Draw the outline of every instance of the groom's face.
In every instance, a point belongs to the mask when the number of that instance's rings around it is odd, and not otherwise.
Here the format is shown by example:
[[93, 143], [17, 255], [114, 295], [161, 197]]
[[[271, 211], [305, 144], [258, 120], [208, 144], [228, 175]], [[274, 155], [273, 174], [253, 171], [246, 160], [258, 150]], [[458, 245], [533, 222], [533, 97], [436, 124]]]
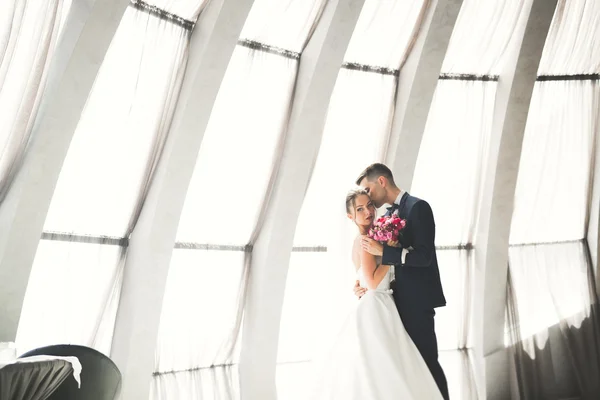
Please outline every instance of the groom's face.
[[385, 189], [381, 184], [378, 179], [371, 181], [367, 181], [369, 180], [365, 178], [360, 182], [360, 186], [364, 188], [368, 192], [371, 199], [374, 205], [378, 208], [382, 206], [385, 202], [386, 193]]

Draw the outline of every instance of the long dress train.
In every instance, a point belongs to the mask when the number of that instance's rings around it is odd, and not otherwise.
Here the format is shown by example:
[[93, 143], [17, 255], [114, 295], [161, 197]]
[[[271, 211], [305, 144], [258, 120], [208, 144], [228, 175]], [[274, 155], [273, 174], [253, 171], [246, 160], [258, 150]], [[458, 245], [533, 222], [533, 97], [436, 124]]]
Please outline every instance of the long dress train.
[[[444, 400], [426, 364], [403, 326], [391, 294], [390, 283], [392, 272], [388, 272], [376, 290], [368, 290], [344, 322], [320, 370], [311, 398], [317, 400]], [[361, 286], [366, 287], [361, 267], [357, 273]]]

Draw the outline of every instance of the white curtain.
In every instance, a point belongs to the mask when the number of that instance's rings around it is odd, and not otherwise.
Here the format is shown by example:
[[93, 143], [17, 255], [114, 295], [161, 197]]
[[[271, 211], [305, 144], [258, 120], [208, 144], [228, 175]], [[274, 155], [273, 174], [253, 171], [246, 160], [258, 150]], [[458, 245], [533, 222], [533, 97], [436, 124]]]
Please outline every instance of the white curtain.
[[547, 39], [539, 66], [538, 75], [575, 74], [597, 74], [600, 70], [600, 43], [597, 39], [600, 29], [599, 25], [600, 3], [593, 0], [575, 0], [569, 1], [559, 0]]
[[436, 246], [452, 246], [472, 244], [476, 234], [477, 220], [485, 163], [489, 151], [490, 137], [492, 129], [497, 82], [487, 82], [463, 80], [439, 80], [432, 102], [418, 156], [411, 190], [411, 194], [426, 200], [431, 204], [436, 221]]
[[395, 69], [399, 69], [409, 55], [431, 1], [425, 0], [407, 2], [385, 1], [376, 1], [368, 0], [364, 3], [343, 61]]
[[124, 249], [117, 245], [41, 240], [39, 244], [34, 265], [31, 272], [17, 332], [16, 343], [20, 353], [43, 346], [55, 344], [79, 344], [95, 348], [105, 354], [109, 355], [120, 290], [124, 257]]
[[[595, 147], [598, 124], [599, 91], [597, 83], [589, 81], [536, 82], [532, 96], [521, 156], [510, 235], [510, 244], [545, 243], [584, 239], [586, 230], [589, 205], [591, 176], [594, 167]], [[560, 219], [559, 226], [553, 216]]]
[[157, 372], [152, 382], [151, 399], [239, 399], [238, 362], [238, 329], [240, 308], [242, 303], [246, 278], [245, 252], [239, 251], [218, 251], [176, 248], [173, 253], [163, 303], [156, 355]]
[[[148, 190], [168, 132], [185, 70], [190, 32], [182, 26], [161, 18], [146, 10], [130, 6], [125, 12], [100, 69], [75, 132], [61, 172], [44, 226], [44, 234], [35, 257], [17, 335], [18, 349], [25, 351], [33, 347], [59, 342], [84, 344], [109, 353], [119, 295], [128, 238], [134, 227]], [[188, 12], [178, 16], [194, 20], [204, 5], [204, 0], [154, 2], [166, 12]], [[44, 325], [45, 320], [53, 320], [52, 324]], [[94, 273], [83, 273], [91, 269]]]
[[505, 64], [508, 60], [506, 56], [510, 49], [515, 31], [524, 23], [525, 11], [531, 7], [532, 0], [505, 0], [490, 2], [484, 2], [477, 0], [464, 0], [453, 31], [450, 42], [442, 67], [442, 73], [451, 73], [485, 75], [497, 75], [501, 73]]
[[[515, 50], [515, 35], [525, 22], [524, 15], [532, 2], [528, 0], [507, 0], [488, 2], [465, 0], [460, 10], [442, 67], [442, 73], [434, 94], [417, 159], [410, 193], [429, 202], [433, 210], [436, 223], [436, 242], [441, 278], [448, 306], [436, 309], [436, 330], [439, 349], [447, 351], [458, 350], [464, 355], [440, 357], [441, 364], [449, 377], [456, 371], [471, 367], [471, 363], [464, 363], [465, 351], [472, 345], [473, 307], [474, 297], [473, 286], [475, 240], [483, 191], [483, 182], [487, 175], [486, 166], [492, 138], [497, 87], [510, 53]], [[476, 387], [465, 388], [460, 380], [448, 379], [451, 398], [477, 399]], [[464, 376], [473, 376], [472, 371], [461, 371]]]
[[508, 343], [514, 358], [513, 367], [516, 373], [516, 388], [521, 399], [540, 398], [551, 399], [577, 398], [595, 400], [600, 394], [600, 385], [597, 378], [600, 373], [600, 319], [588, 247], [585, 241], [517, 246], [510, 247], [510, 285], [512, 290], [508, 292]]
[[[178, 228], [177, 241], [226, 245], [244, 245], [248, 243], [258, 219], [284, 128], [287, 122], [291, 98], [296, 76], [298, 60], [245, 47], [237, 46], [233, 54], [214, 106], [198, 157], [196, 165]], [[235, 195], [231, 196], [229, 191], [219, 192], [218, 177], [232, 177]], [[223, 224], [223, 215], [239, 214], [240, 223], [233, 230]], [[217, 204], [214, 197], [219, 199]]]
[[58, 40], [62, 21], [68, 11], [68, 7], [63, 0], [3, 0], [0, 5], [0, 182], [0, 202], [4, 197], [21, 163], [30, 135], [44, 89], [48, 71]]
[[[356, 231], [346, 217], [344, 199], [346, 192], [353, 187], [356, 176], [370, 163], [382, 160], [386, 152], [393, 114], [398, 71], [409, 54], [429, 3], [428, 1], [406, 2], [384, 2], [366, 0], [344, 58], [345, 67], [340, 70], [331, 99], [321, 145], [306, 196], [300, 214], [294, 240], [296, 250], [292, 252], [284, 297], [278, 351], [277, 384], [278, 398], [288, 400], [305, 398], [311, 379], [311, 364], [323, 351], [348, 307], [355, 299], [352, 293], [354, 270], [350, 255], [350, 246]], [[315, 229], [315, 220], [327, 221], [327, 229]], [[318, 271], [320, 279], [314, 279]]]
[[600, 37], [600, 2], [583, 0], [561, 1], [557, 5], [538, 71], [538, 76], [564, 76], [552, 80], [535, 82], [523, 143], [511, 226], [509, 259], [510, 281], [508, 324], [511, 348], [514, 355], [518, 391], [521, 398], [537, 398], [558, 399], [568, 397], [591, 399], [600, 397], [600, 386], [597, 377], [600, 372], [600, 321], [589, 246], [586, 238], [590, 213], [599, 206], [590, 202], [593, 186], [593, 176], [598, 173], [597, 144], [600, 122], [600, 86], [597, 80], [583, 79], [570, 80], [569, 75], [600, 73], [600, 42], [590, 39]]
[[231, 59], [220, 89], [202, 142], [178, 227], [177, 242], [171, 263], [161, 318], [152, 391], [152, 399], [236, 399], [240, 397], [237, 367], [245, 291], [252, 247], [261, 223], [282, 151], [299, 63], [299, 56], [310, 36], [326, 2], [322, 0], [305, 1], [257, 0], [253, 6]]

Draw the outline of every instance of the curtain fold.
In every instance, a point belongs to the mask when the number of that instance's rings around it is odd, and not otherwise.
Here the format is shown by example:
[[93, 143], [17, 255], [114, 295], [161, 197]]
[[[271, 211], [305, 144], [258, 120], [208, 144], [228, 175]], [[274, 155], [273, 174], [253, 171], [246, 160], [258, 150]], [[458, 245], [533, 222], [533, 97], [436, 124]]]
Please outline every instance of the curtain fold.
[[[562, 250], [555, 245], [523, 246], [519, 255], [511, 254], [511, 262], [518, 260], [511, 269], [507, 299], [509, 334], [509, 346], [518, 380], [516, 384], [521, 399], [556, 399], [576, 397], [583, 399], [596, 399], [600, 390], [600, 384], [597, 379], [600, 372], [600, 322], [589, 262], [585, 258], [586, 244], [581, 242], [562, 246]], [[579, 247], [583, 268], [569, 260], [572, 252], [564, 246]], [[532, 252], [536, 255], [535, 259], [531, 259]], [[534, 271], [524, 273], [525, 269]], [[550, 265], [550, 272], [545, 271]]]
[[484, 75], [497, 75], [501, 73], [507, 58], [515, 31], [525, 22], [523, 18], [525, 10], [531, 7], [531, 0], [506, 0], [491, 2], [483, 2], [476, 0], [464, 0], [454, 28], [441, 71], [447, 73], [454, 73]]
[[497, 82], [488, 82], [461, 80], [439, 80], [434, 94], [417, 159], [411, 193], [428, 201], [432, 207], [436, 221], [436, 246], [451, 246], [473, 244], [477, 231], [477, 221], [481, 200], [486, 161], [489, 154], [497, 86]]
[[445, 373], [451, 389], [451, 394], [453, 399], [462, 400], [478, 399], [477, 388], [477, 383], [475, 373], [476, 367], [475, 356], [471, 350], [467, 349], [461, 350], [439, 351], [439, 361]]
[[238, 363], [243, 304], [247, 279], [249, 257], [245, 252], [225, 251], [207, 251], [191, 249], [174, 249], [163, 303], [156, 355], [156, 369], [151, 390], [153, 399], [210, 399], [214, 398], [229, 399], [239, 399]]
[[[589, 215], [591, 188], [598, 128], [598, 108], [600, 104], [600, 86], [595, 81], [548, 81], [535, 84], [530, 104], [515, 194], [515, 199], [509, 244], [537, 243], [548, 243], [583, 239], [587, 230], [587, 220]], [[549, 216], [560, 216], [560, 228], [558, 229]]]
[[5, 196], [20, 166], [27, 146], [45, 86], [49, 67], [59, 38], [61, 21], [68, 9], [62, 0], [4, 0], [0, 6], [0, 111], [0, 173], [0, 203]]
[[540, 63], [538, 75], [587, 74], [597, 74], [600, 70], [600, 43], [597, 39], [599, 30], [600, 3], [592, 0], [559, 0], [550, 28]]
[[[507, 314], [509, 329], [510, 353], [515, 361], [513, 367], [520, 382], [517, 386], [518, 391], [516, 399], [554, 399], [558, 392], [554, 373], [552, 355], [550, 351], [550, 346], [546, 344], [547, 336], [541, 335], [532, 336], [529, 340], [523, 340], [519, 324], [521, 320], [519, 310], [514, 293], [512, 278], [509, 270], [509, 277], [507, 287]], [[538, 364], [538, 368], [533, 368], [534, 362]], [[541, 386], [541, 382], [546, 383]]]
[[515, 246], [510, 249], [510, 280], [511, 290], [508, 299], [510, 342], [518, 378], [517, 386], [523, 398], [558, 399], [571, 396], [586, 399], [597, 399], [600, 389], [597, 377], [600, 373], [600, 320], [598, 316], [598, 304], [587, 244], [584, 240], [568, 243]]
[[[161, 19], [146, 10], [130, 6], [126, 9], [98, 73], [77, 126], [61, 171], [44, 226], [44, 238], [40, 241], [33, 265], [17, 335], [19, 351], [54, 343], [72, 343], [88, 345], [109, 355], [127, 251], [127, 241], [137, 222], [163, 149], [179, 94], [188, 56], [190, 30], [168, 20]], [[154, 1], [157, 7], [168, 7], [164, 11], [187, 12], [178, 17], [195, 20], [206, 0], [188, 0], [184, 1]]]
[[47, 345], [64, 343], [71, 344], [79, 344], [94, 348], [109, 355], [116, 310], [118, 303], [125, 256], [121, 246], [42, 240], [38, 246], [35, 263], [32, 268], [19, 323], [16, 340], [19, 353]]

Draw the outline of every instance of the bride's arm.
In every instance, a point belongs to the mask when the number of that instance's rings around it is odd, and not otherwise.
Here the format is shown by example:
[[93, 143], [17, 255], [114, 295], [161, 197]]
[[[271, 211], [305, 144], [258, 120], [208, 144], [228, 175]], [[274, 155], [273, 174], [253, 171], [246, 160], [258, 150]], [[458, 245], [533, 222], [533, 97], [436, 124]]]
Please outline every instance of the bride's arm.
[[376, 260], [375, 256], [372, 255], [364, 250], [360, 249], [360, 255], [361, 265], [364, 273], [364, 277], [367, 285], [367, 288], [371, 290], [376, 290], [378, 286], [385, 276], [387, 272], [389, 267], [381, 266], [377, 268]]

